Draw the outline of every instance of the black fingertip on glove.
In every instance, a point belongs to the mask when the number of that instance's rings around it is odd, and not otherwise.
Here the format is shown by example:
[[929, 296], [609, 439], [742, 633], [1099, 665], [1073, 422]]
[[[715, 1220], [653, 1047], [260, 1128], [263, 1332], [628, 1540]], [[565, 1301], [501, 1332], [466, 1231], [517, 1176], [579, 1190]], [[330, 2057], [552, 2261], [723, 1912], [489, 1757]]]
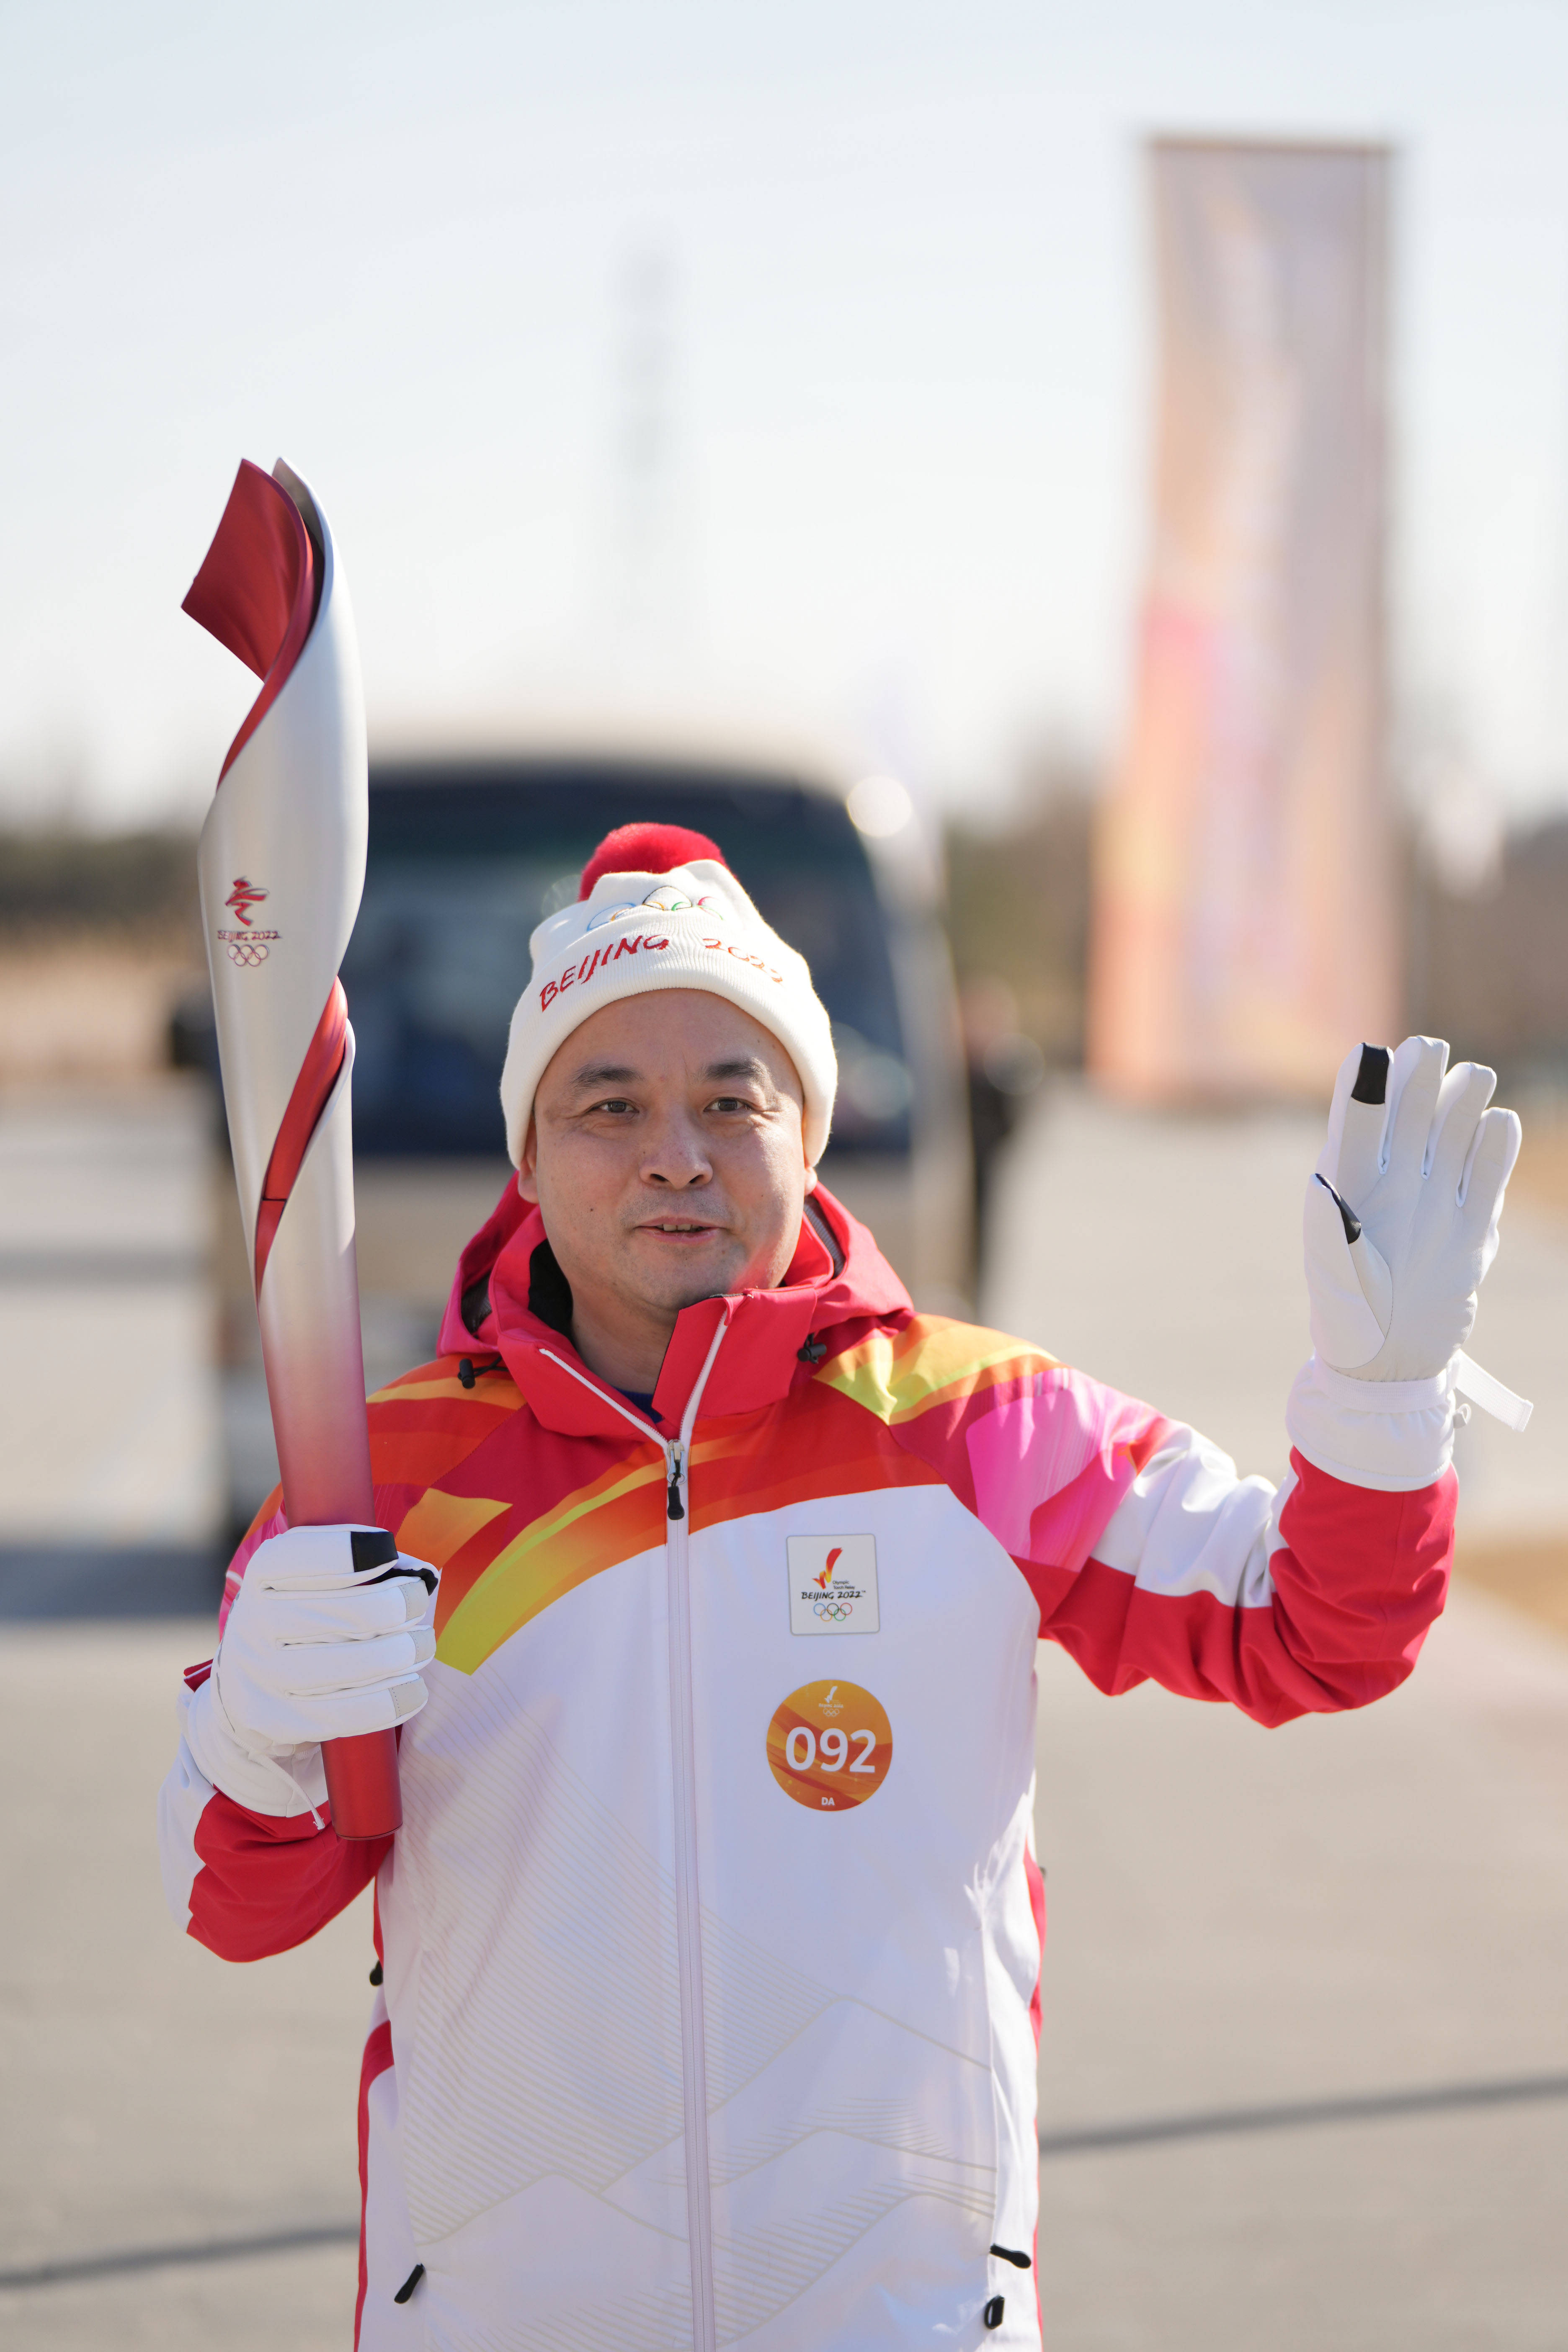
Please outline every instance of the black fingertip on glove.
[[1319, 1173], [1314, 1180], [1330, 1192], [1341, 1214], [1347, 1244], [1352, 1245], [1361, 1238], [1363, 1228], [1360, 1221], [1337, 1190]]
[[398, 1574], [419, 1578], [428, 1593], [434, 1593], [438, 1580], [435, 1571], [423, 1565], [413, 1567], [401, 1563], [395, 1537], [388, 1531], [375, 1528], [356, 1528], [351, 1531], [351, 1545], [353, 1570], [356, 1576], [365, 1575], [369, 1582], [381, 1583]]
[[395, 1563], [398, 1556], [396, 1540], [389, 1531], [378, 1528], [356, 1528], [351, 1531], [351, 1546], [353, 1573], [357, 1576], [376, 1569], [383, 1569]]
[[1386, 1048], [1363, 1044], [1359, 1069], [1351, 1099], [1368, 1105], [1382, 1105], [1385, 1102], [1390, 1055]]

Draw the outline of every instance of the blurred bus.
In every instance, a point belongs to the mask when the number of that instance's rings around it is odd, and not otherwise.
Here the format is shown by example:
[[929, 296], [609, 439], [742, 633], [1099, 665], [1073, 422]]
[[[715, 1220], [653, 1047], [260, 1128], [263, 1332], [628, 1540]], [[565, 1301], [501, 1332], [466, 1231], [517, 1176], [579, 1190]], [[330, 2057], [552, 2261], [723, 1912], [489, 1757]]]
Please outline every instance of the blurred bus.
[[[498, 1091], [511, 1012], [530, 970], [529, 936], [544, 916], [576, 898], [581, 866], [613, 826], [647, 820], [690, 827], [711, 837], [767, 920], [806, 958], [832, 1020], [841, 1081], [823, 1181], [869, 1227], [921, 1305], [961, 1313], [970, 1276], [970, 1160], [960, 1034], [933, 859], [899, 786], [744, 761], [575, 751], [376, 761], [372, 767], [369, 852], [363, 900], [342, 971], [356, 1042], [353, 1094], [357, 1238], [367, 1377], [372, 1387], [430, 1354], [461, 1244], [489, 1213], [509, 1175]], [[237, 1215], [228, 1183], [223, 1259], [226, 1416], [236, 1516], [247, 1516], [276, 1476]]]

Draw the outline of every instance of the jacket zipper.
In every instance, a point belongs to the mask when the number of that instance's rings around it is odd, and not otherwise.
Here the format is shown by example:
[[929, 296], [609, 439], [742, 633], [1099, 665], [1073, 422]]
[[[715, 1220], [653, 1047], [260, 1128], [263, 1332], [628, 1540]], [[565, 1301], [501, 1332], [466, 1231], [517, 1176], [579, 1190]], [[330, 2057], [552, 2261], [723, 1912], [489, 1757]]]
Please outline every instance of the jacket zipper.
[[697, 1817], [688, 1508], [690, 1440], [700, 1400], [728, 1325], [726, 1309], [687, 1402], [677, 1439], [666, 1440], [645, 1419], [546, 1349], [542, 1353], [616, 1410], [643, 1435], [661, 1445], [667, 1470], [666, 1517], [667, 1591], [674, 1803], [677, 1954], [681, 2021], [685, 2159], [694, 2352], [715, 2352], [716, 2342], [700, 1892], [697, 1862]]

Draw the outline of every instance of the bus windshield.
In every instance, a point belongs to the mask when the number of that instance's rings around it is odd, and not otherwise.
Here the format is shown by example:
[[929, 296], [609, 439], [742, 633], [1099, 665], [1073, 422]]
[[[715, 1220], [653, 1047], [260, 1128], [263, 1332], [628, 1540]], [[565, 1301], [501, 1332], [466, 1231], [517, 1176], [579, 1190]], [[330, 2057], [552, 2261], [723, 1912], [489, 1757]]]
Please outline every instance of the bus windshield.
[[832, 1020], [841, 1070], [833, 1152], [908, 1151], [910, 1091], [884, 915], [863, 844], [842, 804], [786, 777], [687, 771], [651, 763], [565, 761], [378, 765], [371, 778], [369, 855], [363, 900], [342, 971], [356, 1039], [353, 1116], [356, 1153], [373, 1156], [501, 1156], [505, 1148], [498, 1090], [512, 1008], [530, 973], [529, 936], [545, 915], [575, 898], [581, 866], [610, 828], [647, 820], [690, 827], [712, 838], [767, 921], [806, 958]]

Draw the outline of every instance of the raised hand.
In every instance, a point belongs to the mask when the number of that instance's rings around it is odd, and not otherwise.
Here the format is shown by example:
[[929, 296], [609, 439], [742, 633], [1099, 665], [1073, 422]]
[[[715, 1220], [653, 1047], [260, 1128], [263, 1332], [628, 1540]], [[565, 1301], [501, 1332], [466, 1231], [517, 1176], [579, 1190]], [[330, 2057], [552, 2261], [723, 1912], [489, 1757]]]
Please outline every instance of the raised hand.
[[1413, 1035], [1394, 1053], [1365, 1045], [1346, 1058], [1336, 1082], [1324, 1150], [1306, 1191], [1304, 1234], [1312, 1339], [1320, 1359], [1335, 1370], [1371, 1381], [1400, 1381], [1433, 1376], [1445, 1370], [1474, 1328], [1479, 1286], [1497, 1252], [1502, 1197], [1521, 1143], [1520, 1120], [1512, 1111], [1488, 1108], [1496, 1082], [1492, 1070], [1467, 1061], [1447, 1069], [1447, 1045], [1441, 1041]]

